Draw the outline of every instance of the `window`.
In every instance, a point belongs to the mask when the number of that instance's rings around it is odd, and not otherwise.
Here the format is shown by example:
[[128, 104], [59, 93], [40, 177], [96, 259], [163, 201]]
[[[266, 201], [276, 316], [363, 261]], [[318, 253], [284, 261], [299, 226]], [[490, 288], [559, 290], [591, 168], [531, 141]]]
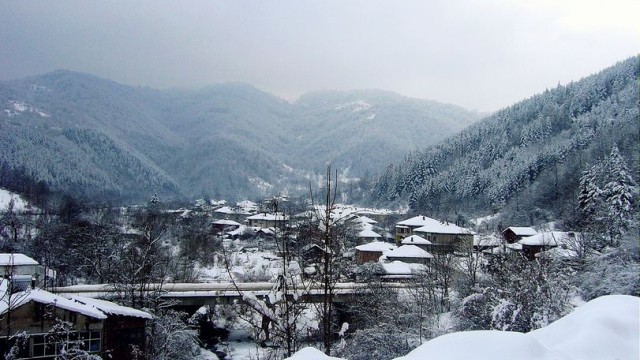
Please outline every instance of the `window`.
[[99, 353], [101, 350], [101, 331], [73, 331], [62, 335], [44, 334], [31, 336], [31, 357], [36, 358], [40, 358], [51, 357], [59, 355], [64, 346], [69, 347], [78, 347], [92, 353]]

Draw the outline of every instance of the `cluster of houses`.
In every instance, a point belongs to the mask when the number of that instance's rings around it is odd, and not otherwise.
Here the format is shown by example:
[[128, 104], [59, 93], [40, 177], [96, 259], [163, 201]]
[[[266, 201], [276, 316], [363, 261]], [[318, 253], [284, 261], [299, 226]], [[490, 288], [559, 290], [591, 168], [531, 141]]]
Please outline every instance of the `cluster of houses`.
[[[4, 358], [5, 354], [13, 344], [12, 336], [21, 333], [28, 334], [28, 342], [18, 350], [17, 359], [56, 359], [69, 348], [69, 344], [81, 346], [82, 350], [105, 358], [120, 359], [133, 359], [134, 346], [144, 351], [145, 343], [145, 330], [146, 322], [153, 317], [145, 312], [116, 304], [112, 302], [79, 296], [61, 296], [42, 289], [46, 282], [40, 281], [48, 272], [36, 260], [22, 254], [12, 254], [2, 253], [0, 259], [0, 358]], [[59, 328], [59, 321], [64, 321], [71, 325], [62, 335], [53, 330]]]
[[[551, 231], [538, 231], [530, 227], [509, 227], [502, 232], [502, 237], [497, 237], [493, 235], [480, 235], [466, 228], [450, 223], [420, 215], [398, 222], [395, 226], [395, 243], [385, 241], [381, 237], [355, 247], [355, 262], [360, 265], [369, 262], [377, 262], [381, 264], [384, 272], [383, 277], [393, 279], [410, 277], [433, 259], [435, 254], [455, 253], [473, 251], [487, 256], [491, 256], [499, 253], [520, 253], [525, 257], [532, 260], [543, 255], [565, 258], [575, 256], [581, 243], [580, 234], [573, 232]], [[363, 232], [369, 231], [365, 225]]]

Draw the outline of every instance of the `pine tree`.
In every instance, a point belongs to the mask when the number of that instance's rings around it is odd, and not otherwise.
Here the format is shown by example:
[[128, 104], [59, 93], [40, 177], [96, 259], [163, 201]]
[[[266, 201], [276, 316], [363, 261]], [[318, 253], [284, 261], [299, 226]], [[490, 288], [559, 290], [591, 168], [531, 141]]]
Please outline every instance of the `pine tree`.
[[627, 229], [629, 220], [633, 217], [634, 211], [634, 200], [638, 192], [636, 183], [630, 175], [624, 160], [620, 154], [617, 146], [614, 146], [611, 153], [607, 160], [607, 181], [602, 190], [602, 194], [605, 200], [607, 208], [607, 216], [610, 228], [609, 232], [611, 244], [613, 245], [617, 244], [616, 238], [625, 230]]

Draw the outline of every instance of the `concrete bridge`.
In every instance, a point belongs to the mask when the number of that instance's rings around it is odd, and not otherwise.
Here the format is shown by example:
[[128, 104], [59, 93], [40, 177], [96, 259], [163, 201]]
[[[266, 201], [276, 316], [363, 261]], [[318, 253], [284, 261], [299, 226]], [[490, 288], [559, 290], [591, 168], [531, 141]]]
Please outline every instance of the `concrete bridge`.
[[[250, 293], [259, 298], [266, 298], [273, 290], [276, 284], [271, 282], [253, 282], [251, 283], [195, 283], [181, 283], [149, 284], [145, 292], [160, 291], [163, 299], [174, 302], [176, 307], [183, 308], [191, 308], [206, 305], [227, 304], [242, 300], [245, 293]], [[75, 295], [96, 298], [114, 298], [118, 296], [118, 292], [113, 284], [99, 284], [97, 285], [78, 285], [54, 288], [49, 291], [62, 295]], [[333, 285], [333, 297], [334, 303], [341, 303], [351, 301], [358, 296], [366, 296], [370, 291], [366, 284], [350, 282], [348, 283], [337, 283]], [[297, 289], [298, 301], [307, 302], [322, 302], [324, 291], [321, 283], [300, 285]], [[385, 283], [384, 287], [399, 288], [407, 287], [406, 283]]]

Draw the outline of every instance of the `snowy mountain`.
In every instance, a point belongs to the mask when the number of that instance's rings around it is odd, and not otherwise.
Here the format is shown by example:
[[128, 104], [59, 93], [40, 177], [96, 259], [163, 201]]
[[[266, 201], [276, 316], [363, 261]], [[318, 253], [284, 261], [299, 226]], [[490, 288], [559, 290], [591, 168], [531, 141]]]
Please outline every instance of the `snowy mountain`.
[[290, 103], [244, 84], [221, 84], [197, 90], [156, 90], [126, 86], [85, 74], [66, 71], [56, 71], [48, 74], [0, 83], [0, 137], [2, 185], [21, 192], [29, 192], [38, 184], [79, 196], [116, 200], [134, 197], [147, 199], [153, 192], [165, 197], [214, 195], [229, 198], [294, 189], [298, 186], [305, 189], [315, 172], [323, 173], [328, 162], [353, 177], [380, 173], [379, 164], [399, 160], [406, 152], [456, 133], [477, 119], [478, 115], [455, 106], [408, 98], [391, 93], [372, 91], [305, 95], [297, 103]]
[[414, 211], [431, 213], [442, 218], [455, 218], [456, 214], [485, 215], [488, 210], [499, 211], [510, 214], [512, 222], [524, 225], [567, 218], [576, 207], [577, 191], [581, 173], [609, 155], [616, 146], [629, 167], [630, 174], [637, 174], [638, 155], [640, 151], [638, 140], [639, 132], [638, 83], [639, 57], [632, 57], [598, 73], [569, 84], [551, 89], [502, 110], [476, 123], [440, 144], [409, 155], [397, 165], [390, 165], [377, 184], [373, 196], [378, 203], [397, 201], [407, 202]]

